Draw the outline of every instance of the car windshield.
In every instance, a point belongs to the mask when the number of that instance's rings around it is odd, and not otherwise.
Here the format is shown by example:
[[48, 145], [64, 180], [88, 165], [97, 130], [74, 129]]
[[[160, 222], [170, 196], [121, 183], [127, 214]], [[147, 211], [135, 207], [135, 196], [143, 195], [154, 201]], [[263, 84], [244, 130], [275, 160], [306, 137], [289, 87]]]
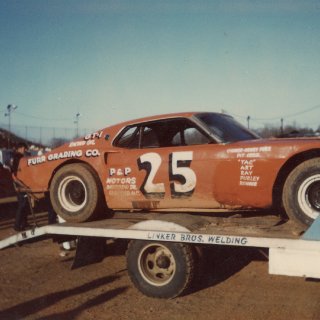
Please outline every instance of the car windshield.
[[207, 127], [212, 134], [218, 137], [221, 142], [227, 143], [239, 141], [248, 140], [259, 139], [259, 136], [252, 132], [236, 121], [232, 117], [228, 115], [215, 113], [202, 113], [194, 116], [198, 119]]

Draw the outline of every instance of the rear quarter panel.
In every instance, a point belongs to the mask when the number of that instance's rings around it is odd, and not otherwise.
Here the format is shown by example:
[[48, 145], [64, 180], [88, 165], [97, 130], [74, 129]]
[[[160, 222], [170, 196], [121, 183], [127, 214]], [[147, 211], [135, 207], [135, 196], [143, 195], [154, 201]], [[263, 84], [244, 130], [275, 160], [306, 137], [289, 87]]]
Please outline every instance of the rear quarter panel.
[[108, 147], [108, 142], [104, 140], [104, 131], [102, 130], [80, 139], [73, 141], [42, 155], [24, 158], [20, 160], [20, 162], [17, 177], [34, 192], [43, 192], [48, 190], [51, 179], [58, 168], [68, 163], [81, 162], [86, 163], [92, 167], [98, 174], [101, 181], [105, 179], [104, 170], [104, 148]]
[[274, 184], [281, 169], [291, 157], [300, 154], [303, 162], [303, 154], [309, 150], [320, 148], [320, 140], [294, 140], [270, 139], [268, 140], [256, 140], [245, 142], [239, 142], [226, 145], [225, 148], [218, 157], [217, 172], [213, 186], [213, 192], [215, 197], [221, 204], [230, 205], [239, 205], [245, 207], [265, 208], [272, 205], [272, 197]]

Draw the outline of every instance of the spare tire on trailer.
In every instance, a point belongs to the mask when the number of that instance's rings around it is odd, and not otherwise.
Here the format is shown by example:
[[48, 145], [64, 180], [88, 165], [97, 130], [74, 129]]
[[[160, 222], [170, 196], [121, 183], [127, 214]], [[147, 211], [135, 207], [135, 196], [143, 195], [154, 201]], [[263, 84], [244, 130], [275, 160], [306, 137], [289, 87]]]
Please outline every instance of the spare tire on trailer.
[[88, 165], [81, 163], [76, 163], [72, 164], [68, 164], [59, 169], [55, 174], [52, 180], [50, 188], [50, 198], [54, 211], [61, 217], [68, 222], [82, 222], [91, 220], [96, 217], [98, 209], [102, 201], [102, 192], [99, 180], [95, 172]]
[[132, 240], [129, 244], [127, 252], [127, 266], [129, 275], [136, 288], [144, 294], [151, 297], [162, 298], [174, 298], [187, 292], [193, 282], [195, 275], [195, 252], [191, 245], [181, 243], [159, 242]]
[[295, 221], [303, 227], [308, 227], [320, 214], [320, 158], [312, 158], [314, 159], [307, 160], [298, 165], [289, 175], [284, 185], [282, 199], [284, 208], [289, 218]]

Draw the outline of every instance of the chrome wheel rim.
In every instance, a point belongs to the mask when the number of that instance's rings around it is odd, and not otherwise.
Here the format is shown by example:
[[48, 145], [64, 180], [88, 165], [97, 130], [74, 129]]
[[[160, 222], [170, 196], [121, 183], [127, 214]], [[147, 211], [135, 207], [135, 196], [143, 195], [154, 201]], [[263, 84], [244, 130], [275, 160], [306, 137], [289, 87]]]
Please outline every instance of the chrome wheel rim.
[[320, 174], [318, 174], [310, 177], [303, 181], [301, 185], [298, 190], [298, 202], [301, 208], [306, 215], [310, 218], [314, 220], [319, 216], [320, 212]]
[[61, 206], [66, 210], [70, 212], [76, 212], [82, 209], [85, 205], [87, 201], [87, 190], [85, 185], [79, 177], [75, 176], [69, 176], [64, 178], [59, 185], [58, 191], [58, 195], [60, 202]]

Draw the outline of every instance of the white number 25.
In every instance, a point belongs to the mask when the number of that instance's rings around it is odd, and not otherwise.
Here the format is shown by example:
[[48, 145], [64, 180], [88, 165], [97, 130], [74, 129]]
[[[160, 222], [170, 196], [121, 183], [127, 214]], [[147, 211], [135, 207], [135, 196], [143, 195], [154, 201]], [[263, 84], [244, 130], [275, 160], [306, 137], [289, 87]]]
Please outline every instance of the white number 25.
[[[193, 157], [193, 151], [184, 151], [182, 152], [174, 152], [169, 155], [169, 174], [171, 197], [174, 198], [190, 197], [194, 192], [196, 185], [196, 176], [194, 172], [190, 167]], [[139, 170], [145, 169], [147, 173], [144, 181], [140, 189], [146, 198], [164, 198], [165, 192], [165, 188], [164, 183], [154, 183], [153, 181], [160, 167], [162, 160], [159, 154], [155, 153], [146, 153], [139, 158], [138, 161]]]

